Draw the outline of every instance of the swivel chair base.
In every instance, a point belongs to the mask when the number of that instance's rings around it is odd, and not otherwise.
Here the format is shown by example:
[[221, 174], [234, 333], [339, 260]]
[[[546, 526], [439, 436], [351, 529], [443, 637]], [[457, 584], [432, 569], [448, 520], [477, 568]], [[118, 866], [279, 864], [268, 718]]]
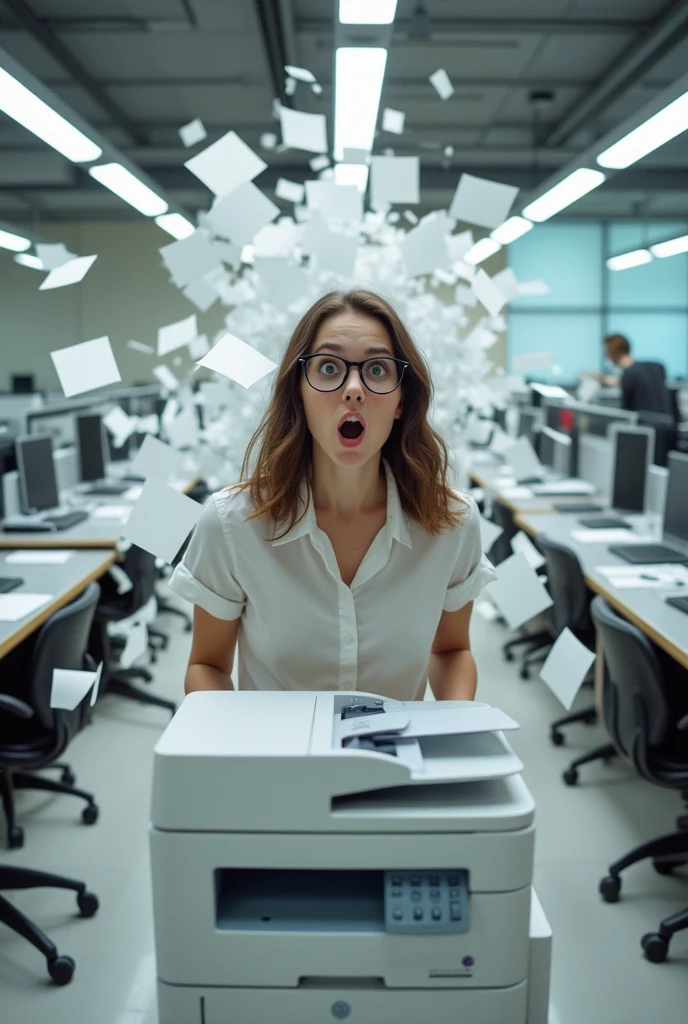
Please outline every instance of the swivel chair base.
[[192, 628], [192, 621], [189, 615], [184, 611], [176, 607], [163, 598], [157, 597], [157, 601], [158, 613], [166, 613], [178, 616], [185, 621], [185, 632], [191, 632]]
[[524, 653], [529, 654], [539, 649], [546, 644], [552, 644], [552, 637], [550, 633], [544, 629], [536, 633], [519, 636], [505, 643], [502, 647], [503, 654], [506, 661], [513, 661], [514, 657], [512, 649], [523, 644], [529, 644], [533, 645]]
[[611, 743], [592, 750], [572, 761], [568, 768], [563, 774], [563, 779], [566, 784], [570, 786], [576, 785], [578, 778], [577, 768], [584, 764], [600, 759], [606, 764], [619, 753]]
[[[28, 941], [45, 956], [49, 973], [53, 981], [58, 985], [65, 985], [71, 981], [75, 968], [75, 962], [71, 957], [59, 954], [57, 948], [47, 935], [8, 901], [0, 895], [0, 921]], [[0, 869], [0, 890], [23, 889], [41, 887], [64, 888], [76, 891], [80, 917], [92, 917], [98, 910], [99, 903], [95, 894], [88, 892], [84, 883], [65, 877], [20, 867], [2, 865]]]
[[74, 795], [86, 800], [87, 805], [82, 812], [82, 820], [84, 824], [92, 825], [98, 820], [99, 810], [91, 793], [32, 773], [6, 770], [0, 776], [0, 791], [6, 822], [7, 843], [10, 848], [21, 848], [24, 843], [24, 830], [16, 825], [13, 793], [13, 789], [29, 789]]
[[117, 674], [108, 681], [107, 688], [110, 692], [127, 697], [141, 703], [154, 705], [166, 708], [174, 716], [177, 710], [176, 704], [170, 701], [139, 690], [123, 679]]
[[555, 746], [560, 746], [564, 744], [564, 735], [559, 731], [561, 727], [570, 724], [580, 722], [586, 725], [592, 725], [597, 721], [598, 717], [595, 705], [589, 707], [558, 719], [552, 723], [550, 735], [551, 741]]

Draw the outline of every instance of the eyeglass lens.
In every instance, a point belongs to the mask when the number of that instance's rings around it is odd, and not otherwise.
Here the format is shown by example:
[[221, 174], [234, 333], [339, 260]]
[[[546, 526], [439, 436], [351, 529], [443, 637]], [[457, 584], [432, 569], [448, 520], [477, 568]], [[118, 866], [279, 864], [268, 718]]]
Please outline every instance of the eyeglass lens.
[[[346, 364], [337, 357], [329, 355], [307, 360], [306, 366], [309, 383], [315, 388], [323, 391], [336, 389], [341, 385], [346, 374]], [[363, 368], [362, 374], [364, 382], [372, 391], [379, 393], [386, 393], [395, 389], [399, 380], [399, 367], [394, 360], [381, 357], [367, 361]]]

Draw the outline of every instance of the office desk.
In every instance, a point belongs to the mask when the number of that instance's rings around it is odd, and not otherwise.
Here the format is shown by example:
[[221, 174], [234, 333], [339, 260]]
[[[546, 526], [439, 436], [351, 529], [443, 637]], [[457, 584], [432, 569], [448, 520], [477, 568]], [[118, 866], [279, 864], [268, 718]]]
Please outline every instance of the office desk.
[[[665, 603], [665, 588], [632, 589], [614, 590], [606, 577], [594, 570], [595, 565], [616, 565], [629, 566], [627, 562], [608, 551], [606, 544], [582, 544], [571, 539], [571, 530], [579, 527], [577, 517], [555, 513], [551, 515], [531, 515], [522, 513], [515, 516], [515, 524], [534, 538], [539, 532], [571, 548], [579, 558], [587, 584], [591, 590], [602, 595], [608, 603], [639, 628], [656, 644], [683, 666], [688, 669], [688, 615]], [[679, 592], [679, 588], [674, 588], [673, 593]]]
[[504, 497], [504, 489], [508, 490], [515, 485], [511, 482], [504, 487], [500, 482], [503, 478], [502, 465], [481, 465], [470, 468], [470, 476], [475, 485], [480, 487], [489, 492], [502, 504], [511, 510], [514, 515], [535, 513], [542, 514], [558, 514], [553, 504], [577, 504], [583, 502], [590, 502], [601, 506], [607, 503], [605, 498], [600, 494], [575, 496], [569, 495], [555, 495], [516, 499]]
[[[10, 594], [33, 593], [49, 593], [54, 595], [53, 599], [23, 619], [11, 622], [0, 620], [0, 659], [15, 647], [43, 623], [57, 610], [70, 602], [92, 581], [100, 578], [116, 560], [117, 552], [113, 550], [109, 552], [101, 551], [76, 551], [68, 561], [60, 565], [32, 565], [6, 564], [7, 550], [0, 555], [0, 575], [22, 577], [25, 583]], [[2, 665], [0, 661], [0, 681], [2, 677]]]
[[[116, 547], [121, 535], [121, 528], [127, 516], [111, 519], [97, 518], [90, 514], [88, 519], [66, 530], [42, 533], [19, 532], [7, 533], [0, 530], [0, 549], [11, 548], [71, 548], [92, 549], [97, 548], [112, 549]], [[134, 502], [126, 500], [119, 496], [89, 497], [88, 500], [99, 505], [125, 505], [133, 507]], [[187, 480], [173, 481], [169, 484], [187, 495], [201, 477], [195, 476]]]

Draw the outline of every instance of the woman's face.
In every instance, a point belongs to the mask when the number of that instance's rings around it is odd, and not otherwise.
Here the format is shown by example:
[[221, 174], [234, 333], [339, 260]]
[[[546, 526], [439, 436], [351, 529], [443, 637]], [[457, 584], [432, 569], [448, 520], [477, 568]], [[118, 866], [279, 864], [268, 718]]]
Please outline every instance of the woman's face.
[[[395, 420], [402, 415], [401, 385], [392, 393], [380, 394], [371, 392], [362, 382], [359, 368], [352, 366], [345, 384], [335, 391], [321, 392], [311, 387], [302, 373], [301, 392], [307, 423], [314, 440], [332, 460], [342, 465], [360, 465], [380, 451], [390, 434]], [[324, 355], [336, 355], [352, 361], [360, 361], [378, 355], [394, 356], [393, 346], [385, 326], [375, 318], [348, 311], [328, 318], [321, 325], [308, 354], [323, 351]], [[347, 447], [338, 429], [341, 421], [351, 412], [360, 413], [365, 422], [365, 429], [360, 442], [356, 447]], [[314, 380], [316, 370], [313, 364], [318, 364], [320, 374], [334, 374], [335, 365], [310, 359], [309, 373]]]

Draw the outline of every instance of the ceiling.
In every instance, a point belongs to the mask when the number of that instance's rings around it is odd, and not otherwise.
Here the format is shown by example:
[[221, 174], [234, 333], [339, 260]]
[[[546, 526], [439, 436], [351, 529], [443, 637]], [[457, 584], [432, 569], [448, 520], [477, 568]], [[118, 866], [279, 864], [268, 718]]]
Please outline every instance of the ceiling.
[[[688, 0], [436, 0], [423, 0], [424, 15], [416, 16], [417, 0], [399, 0], [380, 103], [406, 112], [406, 130], [402, 136], [378, 132], [374, 152], [391, 147], [396, 155], [420, 154], [422, 208], [447, 207], [462, 171], [520, 186], [525, 195], [686, 72], [688, 65]], [[55, 92], [157, 182], [173, 200], [191, 213], [209, 207], [213, 195], [182, 165], [187, 158], [232, 128], [269, 163], [255, 183], [271, 196], [278, 176], [300, 181], [313, 176], [307, 164], [312, 154], [294, 150], [277, 152], [260, 149], [260, 134], [280, 131], [272, 110], [274, 96], [295, 109], [326, 113], [332, 139], [334, 0], [0, 0], [0, 46]], [[14, 222], [132, 217], [129, 207], [17, 124], [0, 113], [0, 218]], [[609, 181], [566, 211], [565, 217], [688, 219], [688, 132]], [[324, 88], [319, 96], [300, 83], [293, 98], [284, 95], [284, 63], [309, 68]], [[209, 139], [188, 151], [182, 146], [177, 129], [197, 116], [203, 120]], [[456, 93], [442, 102], [427, 78], [441, 66], [448, 72]]]

